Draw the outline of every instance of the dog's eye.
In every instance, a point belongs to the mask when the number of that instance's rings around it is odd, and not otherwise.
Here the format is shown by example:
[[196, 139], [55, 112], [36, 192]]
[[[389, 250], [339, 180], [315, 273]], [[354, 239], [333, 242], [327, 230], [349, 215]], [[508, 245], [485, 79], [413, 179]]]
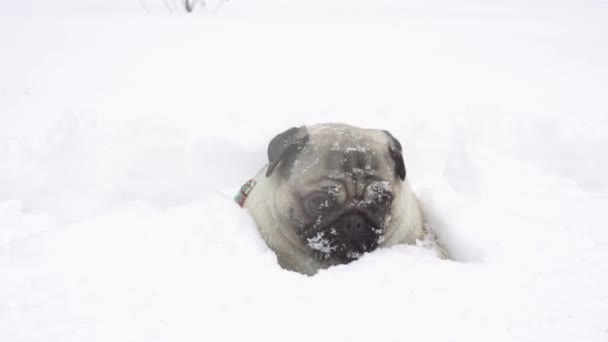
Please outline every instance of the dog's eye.
[[375, 209], [380, 210], [385, 210], [391, 203], [393, 199], [393, 196], [388, 187], [384, 182], [379, 182], [370, 185], [366, 188], [365, 199], [368, 203], [372, 205]]
[[321, 214], [330, 208], [334, 205], [334, 201], [328, 194], [319, 192], [320, 193], [315, 193], [311, 195], [306, 198], [304, 203], [307, 211], [312, 214], [316, 215]]

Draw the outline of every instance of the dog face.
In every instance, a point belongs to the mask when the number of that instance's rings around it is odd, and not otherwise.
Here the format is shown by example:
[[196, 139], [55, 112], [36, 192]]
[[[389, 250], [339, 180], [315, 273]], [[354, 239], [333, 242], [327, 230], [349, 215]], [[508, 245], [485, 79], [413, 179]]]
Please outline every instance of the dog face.
[[406, 175], [400, 143], [386, 131], [362, 129], [344, 125], [328, 124], [290, 129], [274, 138], [268, 148], [269, 161], [266, 176], [276, 178], [274, 200], [275, 215], [281, 219], [280, 233], [294, 245], [315, 259], [330, 264], [347, 263], [376, 248], [391, 234], [391, 213], [401, 194], [400, 187]]

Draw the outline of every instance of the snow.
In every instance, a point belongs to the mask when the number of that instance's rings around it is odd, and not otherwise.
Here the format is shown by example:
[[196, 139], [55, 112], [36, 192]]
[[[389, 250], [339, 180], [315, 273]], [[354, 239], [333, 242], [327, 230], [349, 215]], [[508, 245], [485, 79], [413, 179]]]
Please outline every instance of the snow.
[[333, 249], [337, 248], [337, 246], [331, 246], [328, 239], [324, 237], [324, 232], [320, 232], [311, 238], [307, 238], [307, 246], [316, 251], [320, 252], [324, 259], [331, 257], [329, 255]]
[[[194, 16], [172, 15], [162, 1], [13, 1], [0, 4], [0, 341], [197, 341], [214, 340], [461, 341], [606, 341], [608, 334], [608, 233], [606, 227], [608, 151], [608, 44], [608, 7], [604, 1], [464, 2], [331, 1], [281, 2], [271, 0], [211, 2]], [[251, 218], [232, 201], [235, 194], [265, 163], [269, 139], [289, 127], [319, 122], [340, 122], [389, 130], [403, 145], [408, 178], [430, 223], [455, 260], [441, 260], [421, 244], [377, 250], [350, 264], [333, 267], [311, 278], [281, 269], [259, 235]]]

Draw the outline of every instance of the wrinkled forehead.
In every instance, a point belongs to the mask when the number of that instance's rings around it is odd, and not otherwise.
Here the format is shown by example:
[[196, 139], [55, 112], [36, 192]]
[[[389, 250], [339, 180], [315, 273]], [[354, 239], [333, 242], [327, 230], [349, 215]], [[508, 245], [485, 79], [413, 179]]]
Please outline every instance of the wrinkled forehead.
[[359, 145], [357, 146], [347, 146], [343, 147], [335, 146], [331, 146], [322, 157], [322, 163], [327, 171], [335, 176], [352, 173], [352, 176], [363, 176], [376, 174], [378, 170], [379, 164], [378, 157], [372, 148], [368, 146]]
[[330, 178], [341, 179], [349, 178], [355, 180], [372, 176], [380, 176], [386, 172], [392, 171], [385, 161], [388, 148], [382, 148], [386, 143], [371, 136], [357, 135], [342, 136], [337, 134], [333, 136], [329, 135], [313, 136], [308, 145], [302, 152], [301, 157], [294, 167], [294, 173], [302, 173], [306, 176], [312, 177], [321, 174]]

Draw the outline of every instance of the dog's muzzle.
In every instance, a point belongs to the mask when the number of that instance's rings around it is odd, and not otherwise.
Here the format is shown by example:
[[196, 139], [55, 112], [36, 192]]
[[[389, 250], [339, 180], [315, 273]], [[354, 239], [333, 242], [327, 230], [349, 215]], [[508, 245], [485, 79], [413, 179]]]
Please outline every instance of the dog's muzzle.
[[376, 249], [383, 235], [384, 229], [373, 223], [362, 213], [353, 212], [345, 214], [331, 223], [324, 226], [316, 230], [306, 237], [306, 244], [313, 252], [314, 257], [321, 260], [335, 259], [343, 263], [347, 263], [360, 257], [365, 253]]

